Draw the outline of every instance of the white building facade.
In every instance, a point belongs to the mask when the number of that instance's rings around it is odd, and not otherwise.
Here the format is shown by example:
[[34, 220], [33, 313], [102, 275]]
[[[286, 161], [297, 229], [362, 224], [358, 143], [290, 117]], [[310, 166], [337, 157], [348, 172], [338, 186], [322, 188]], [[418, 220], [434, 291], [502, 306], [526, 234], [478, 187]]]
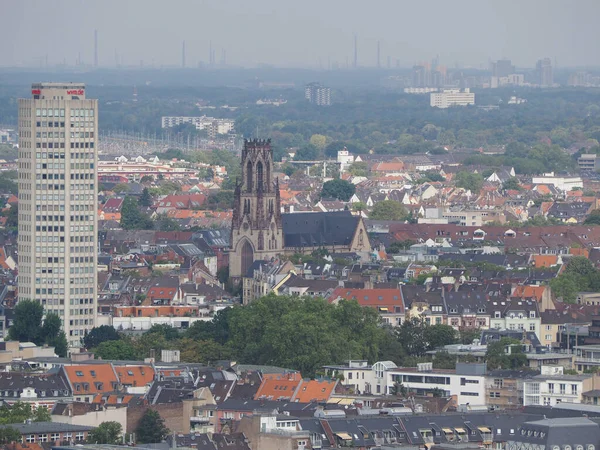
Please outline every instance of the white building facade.
[[456, 370], [433, 369], [430, 363], [418, 364], [417, 368], [396, 368], [381, 366], [377, 363], [372, 366], [375, 373], [375, 384], [373, 393], [392, 394], [395, 390], [404, 388], [419, 395], [430, 395], [437, 391], [443, 396], [456, 396], [459, 405], [486, 405], [486, 396], [485, 375], [486, 369], [484, 364], [470, 364], [458, 363]]
[[529, 380], [524, 381], [523, 385], [524, 389], [524, 406], [537, 405], [550, 406], [554, 406], [560, 403], [582, 403], [582, 393], [592, 389], [593, 381], [593, 375], [589, 374], [583, 375], [565, 375], [563, 366], [542, 366], [541, 374]]
[[466, 106], [475, 104], [475, 94], [471, 93], [469, 89], [459, 90], [461, 89], [448, 89], [441, 92], [434, 92], [430, 94], [430, 107], [447, 108], [454, 106]]
[[96, 99], [85, 99], [85, 85], [78, 83], [37, 83], [32, 85], [32, 98], [19, 100], [19, 231], [18, 240], [19, 262], [19, 300], [33, 300], [41, 303], [46, 313], [55, 313], [60, 316], [70, 347], [79, 346], [81, 338], [96, 325], [97, 304], [97, 152], [98, 108]]

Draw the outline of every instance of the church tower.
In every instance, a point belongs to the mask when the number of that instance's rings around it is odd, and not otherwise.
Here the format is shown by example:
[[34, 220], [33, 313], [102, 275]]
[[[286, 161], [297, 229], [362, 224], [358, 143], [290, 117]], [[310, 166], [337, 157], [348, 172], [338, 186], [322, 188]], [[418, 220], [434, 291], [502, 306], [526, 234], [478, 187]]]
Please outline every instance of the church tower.
[[242, 180], [236, 183], [231, 234], [230, 265], [230, 278], [239, 279], [246, 275], [253, 262], [257, 260], [268, 260], [277, 255], [282, 253], [284, 248], [278, 179], [274, 183], [272, 178], [273, 168], [273, 157], [270, 140], [245, 140], [241, 159], [242, 169]]

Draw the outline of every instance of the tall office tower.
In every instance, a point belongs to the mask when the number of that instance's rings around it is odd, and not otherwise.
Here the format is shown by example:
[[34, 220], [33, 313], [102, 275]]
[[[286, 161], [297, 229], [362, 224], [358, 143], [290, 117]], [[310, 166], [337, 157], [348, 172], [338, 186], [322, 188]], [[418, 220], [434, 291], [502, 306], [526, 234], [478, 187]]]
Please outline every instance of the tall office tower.
[[545, 59], [538, 60], [536, 66], [536, 73], [537, 83], [541, 86], [551, 86], [554, 84], [553, 77], [553, 72], [552, 63], [550, 58], [543, 58]]
[[511, 64], [511, 60], [505, 59], [501, 59], [492, 63], [491, 71], [492, 69], [492, 76], [497, 77], [507, 77], [510, 75], [515, 73], [515, 66]]
[[55, 313], [60, 316], [70, 347], [80, 346], [80, 339], [95, 326], [97, 317], [97, 161], [96, 149], [98, 124], [97, 100], [85, 98], [85, 85], [81, 83], [37, 83], [32, 85], [32, 98], [19, 99], [19, 212], [18, 257], [19, 273], [18, 284], [19, 300], [33, 300], [41, 303], [46, 313]]

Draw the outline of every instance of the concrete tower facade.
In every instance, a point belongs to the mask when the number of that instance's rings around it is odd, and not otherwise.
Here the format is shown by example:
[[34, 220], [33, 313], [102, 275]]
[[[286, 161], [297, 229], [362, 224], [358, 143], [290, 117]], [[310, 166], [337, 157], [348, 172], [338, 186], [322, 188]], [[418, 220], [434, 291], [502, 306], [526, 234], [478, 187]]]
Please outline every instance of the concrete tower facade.
[[32, 98], [19, 100], [19, 212], [18, 259], [19, 273], [18, 284], [19, 300], [33, 300], [42, 304], [45, 312], [59, 314], [70, 347], [79, 347], [81, 338], [97, 324], [97, 149], [98, 114], [97, 99], [86, 99], [84, 83], [37, 83], [32, 85]]
[[246, 140], [242, 154], [242, 180], [236, 185], [232, 224], [230, 258], [230, 276], [235, 279], [245, 276], [252, 263], [257, 260], [267, 260], [283, 252], [284, 247], [280, 203], [278, 179], [274, 182], [272, 177], [273, 169], [273, 155], [270, 140]]

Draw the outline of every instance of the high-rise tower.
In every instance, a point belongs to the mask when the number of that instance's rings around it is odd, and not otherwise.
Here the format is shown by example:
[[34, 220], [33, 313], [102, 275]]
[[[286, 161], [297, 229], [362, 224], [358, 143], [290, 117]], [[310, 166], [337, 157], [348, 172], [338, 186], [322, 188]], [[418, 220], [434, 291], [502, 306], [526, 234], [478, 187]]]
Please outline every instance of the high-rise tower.
[[97, 324], [97, 141], [98, 119], [97, 99], [86, 99], [84, 83], [37, 83], [32, 85], [32, 98], [19, 100], [19, 182], [18, 261], [19, 273], [18, 284], [19, 300], [33, 300], [41, 303], [46, 312], [59, 314], [70, 346], [79, 346], [81, 338]]
[[231, 237], [230, 264], [230, 276], [235, 279], [245, 276], [253, 262], [257, 260], [267, 260], [283, 252], [283, 237], [278, 179], [274, 183], [272, 178], [273, 168], [273, 155], [270, 140], [246, 140], [242, 154], [242, 180], [236, 185], [233, 214]]

